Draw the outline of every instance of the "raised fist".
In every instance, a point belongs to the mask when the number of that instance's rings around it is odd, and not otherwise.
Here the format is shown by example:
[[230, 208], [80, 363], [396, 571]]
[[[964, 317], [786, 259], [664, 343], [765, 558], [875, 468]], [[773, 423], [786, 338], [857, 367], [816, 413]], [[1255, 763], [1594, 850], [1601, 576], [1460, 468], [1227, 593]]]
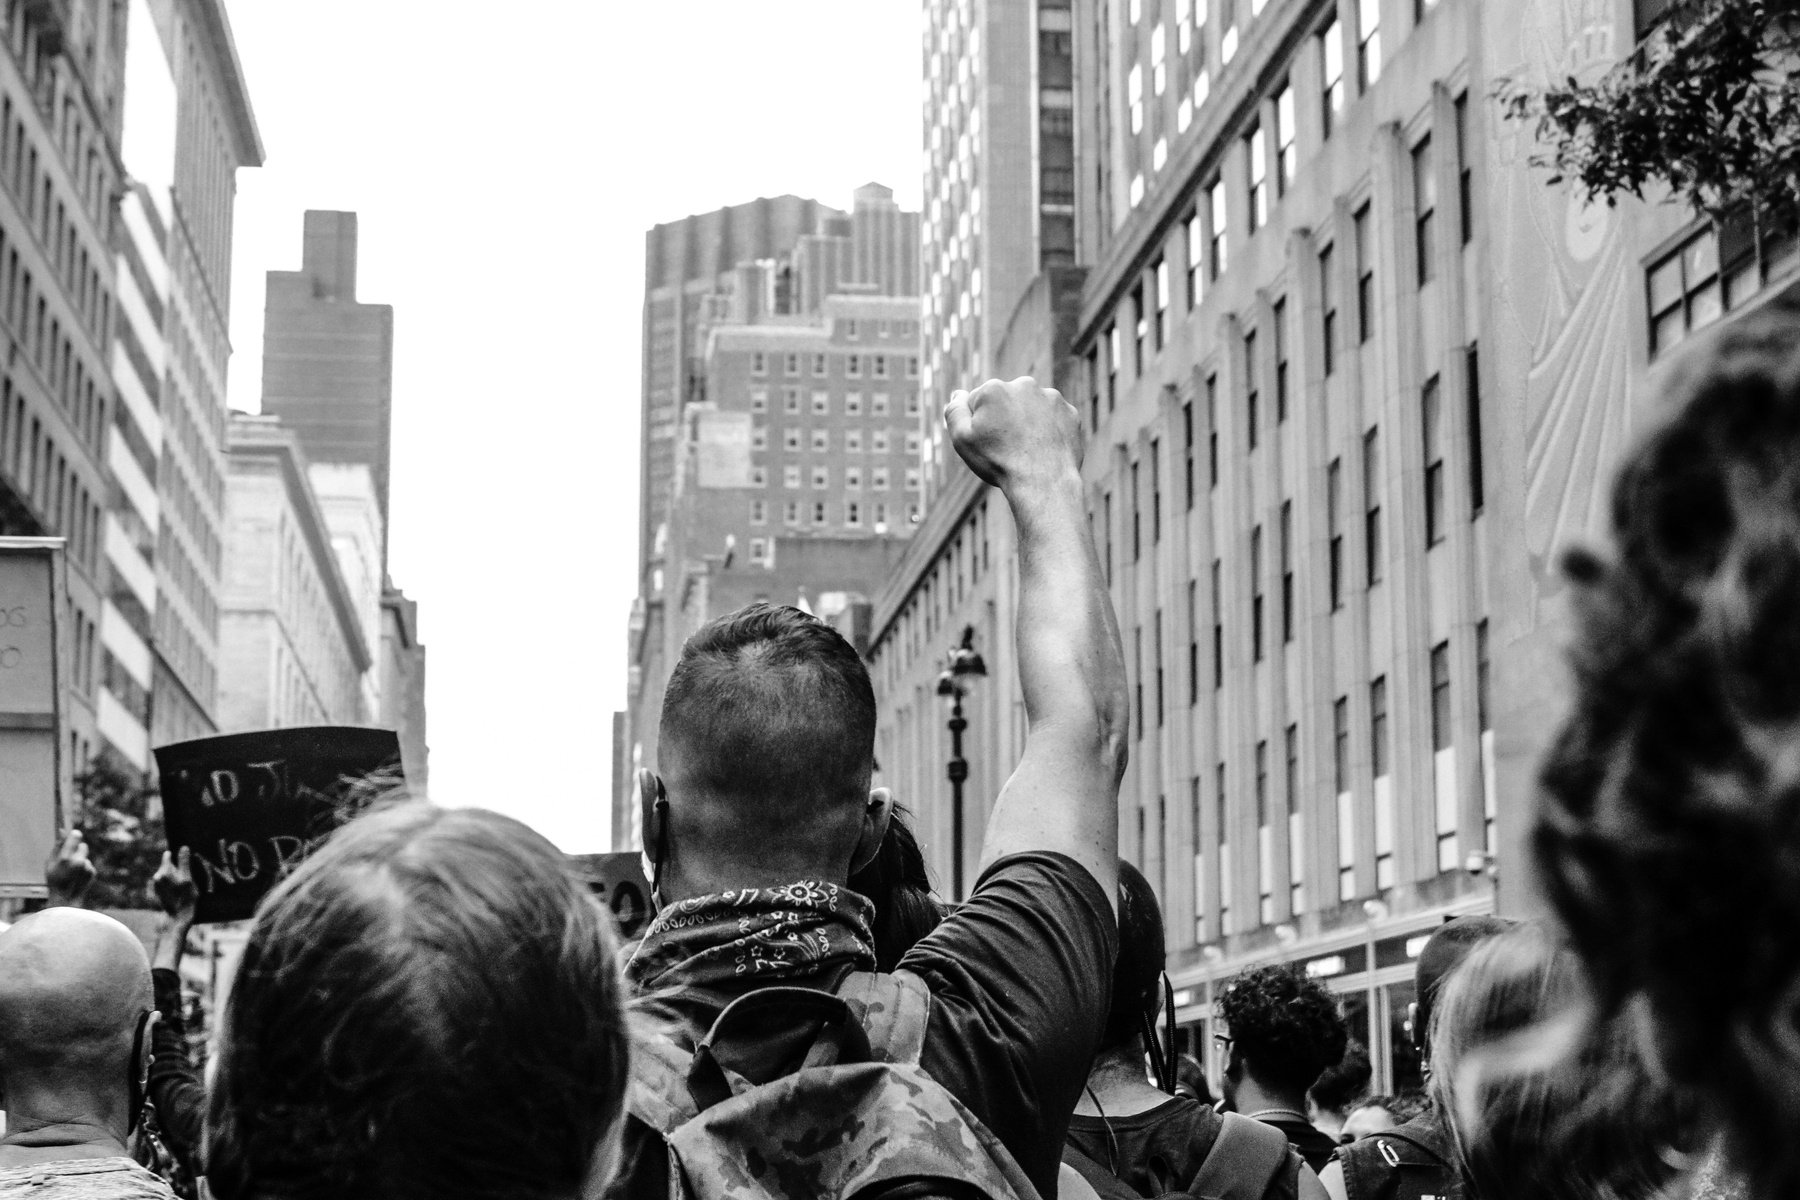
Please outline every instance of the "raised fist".
[[45, 876], [49, 906], [77, 906], [96, 878], [97, 872], [89, 857], [89, 851], [79, 830], [71, 829], [65, 835], [60, 847], [54, 851], [46, 864]]
[[1021, 377], [1010, 382], [991, 380], [971, 392], [956, 392], [944, 409], [944, 418], [952, 443], [963, 460], [984, 481], [1003, 490], [1024, 482], [1043, 482], [1078, 475], [1081, 459], [1082, 443], [1078, 413], [1056, 390], [1043, 388], [1031, 377]]

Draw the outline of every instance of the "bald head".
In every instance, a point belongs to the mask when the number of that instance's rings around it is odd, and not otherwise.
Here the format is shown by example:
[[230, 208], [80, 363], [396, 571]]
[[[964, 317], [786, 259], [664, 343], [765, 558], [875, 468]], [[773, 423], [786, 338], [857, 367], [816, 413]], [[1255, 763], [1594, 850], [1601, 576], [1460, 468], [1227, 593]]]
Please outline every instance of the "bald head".
[[48, 1106], [64, 1113], [85, 1107], [98, 1117], [126, 1107], [131, 1054], [140, 1014], [154, 1006], [148, 957], [138, 939], [121, 922], [92, 911], [61, 907], [27, 916], [0, 934], [0, 1107], [27, 1112]]

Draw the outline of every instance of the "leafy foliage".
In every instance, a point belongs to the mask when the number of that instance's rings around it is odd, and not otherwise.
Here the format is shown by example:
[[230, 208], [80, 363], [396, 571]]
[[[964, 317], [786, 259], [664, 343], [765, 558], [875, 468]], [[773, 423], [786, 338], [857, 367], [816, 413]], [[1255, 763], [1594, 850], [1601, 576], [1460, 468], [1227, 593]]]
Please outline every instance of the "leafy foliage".
[[156, 908], [156, 903], [148, 884], [160, 864], [165, 838], [158, 791], [115, 762], [110, 756], [102, 754], [74, 780], [77, 800], [76, 825], [86, 841], [97, 875], [84, 903], [93, 908]]
[[1630, 55], [1590, 85], [1572, 78], [1539, 91], [1516, 81], [1504, 81], [1495, 93], [1507, 118], [1536, 122], [1536, 135], [1547, 152], [1532, 157], [1533, 164], [1553, 170], [1552, 183], [1568, 180], [1588, 198], [1614, 204], [1622, 193], [1642, 198], [1647, 185], [1660, 182], [1698, 210], [1718, 218], [1741, 206], [1791, 219], [1800, 188], [1800, 0], [1680, 0]]

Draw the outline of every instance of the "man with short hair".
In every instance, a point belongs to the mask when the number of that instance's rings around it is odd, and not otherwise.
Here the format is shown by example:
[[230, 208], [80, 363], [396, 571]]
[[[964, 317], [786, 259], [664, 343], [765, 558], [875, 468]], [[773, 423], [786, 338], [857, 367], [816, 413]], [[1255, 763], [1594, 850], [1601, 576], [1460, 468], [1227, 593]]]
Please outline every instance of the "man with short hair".
[[138, 939], [121, 922], [91, 911], [58, 906], [26, 917], [0, 934], [0, 1107], [7, 1115], [6, 1135], [0, 1139], [0, 1197], [28, 1196], [35, 1200], [173, 1200], [171, 1188], [128, 1157], [128, 1142], [142, 1105], [154, 1013], [149, 961]]
[[[1091, 539], [1079, 470], [1082, 439], [1077, 414], [1056, 392], [1022, 378], [954, 395], [944, 413], [952, 444], [978, 476], [1005, 494], [1018, 533], [1017, 666], [1030, 729], [1019, 764], [993, 804], [973, 893], [900, 961], [899, 970], [923, 981], [930, 1000], [919, 1067], [992, 1133], [1041, 1196], [1055, 1196], [1063, 1137], [1106, 1020], [1116, 940], [1117, 790], [1126, 760], [1126, 683], [1117, 628]], [[865, 664], [835, 630], [796, 609], [756, 605], [703, 626], [686, 644], [663, 695], [658, 776], [639, 774], [645, 848], [660, 909], [627, 971], [632, 984], [696, 1038], [730, 1001], [767, 986], [835, 992], [852, 973], [874, 971], [867, 901], [846, 888], [847, 877], [875, 857], [892, 809], [888, 789], [871, 787], [876, 709]], [[617, 1196], [665, 1196], [670, 1171], [662, 1139], [634, 1110]]]
[[1337, 1143], [1314, 1128], [1307, 1114], [1307, 1092], [1324, 1070], [1342, 1060], [1348, 1039], [1347, 1028], [1330, 991], [1293, 965], [1272, 965], [1246, 969], [1229, 984], [1217, 1007], [1227, 1027], [1228, 1060], [1222, 1084], [1228, 1109], [1277, 1127], [1314, 1171], [1322, 1170], [1330, 1160]]

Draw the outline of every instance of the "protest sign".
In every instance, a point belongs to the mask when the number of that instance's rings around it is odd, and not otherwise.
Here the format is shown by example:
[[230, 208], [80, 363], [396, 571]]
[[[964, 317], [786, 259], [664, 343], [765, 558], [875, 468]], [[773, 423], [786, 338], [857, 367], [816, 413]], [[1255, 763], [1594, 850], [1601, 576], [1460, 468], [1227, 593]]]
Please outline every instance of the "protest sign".
[[613, 912], [622, 938], [629, 941], [640, 936], [651, 915], [649, 902], [650, 886], [643, 873], [640, 853], [568, 855], [573, 870]]
[[156, 750], [168, 846], [190, 848], [193, 874], [199, 894], [197, 921], [220, 922], [249, 918], [261, 897], [331, 833], [380, 796], [382, 789], [371, 785], [371, 775], [394, 784], [402, 783], [398, 737], [393, 731], [350, 727], [305, 727], [220, 736], [165, 746]]
[[66, 601], [62, 538], [0, 538], [0, 896], [43, 896], [44, 866], [67, 820], [71, 785], [62, 691], [66, 681], [65, 634], [61, 627]]

